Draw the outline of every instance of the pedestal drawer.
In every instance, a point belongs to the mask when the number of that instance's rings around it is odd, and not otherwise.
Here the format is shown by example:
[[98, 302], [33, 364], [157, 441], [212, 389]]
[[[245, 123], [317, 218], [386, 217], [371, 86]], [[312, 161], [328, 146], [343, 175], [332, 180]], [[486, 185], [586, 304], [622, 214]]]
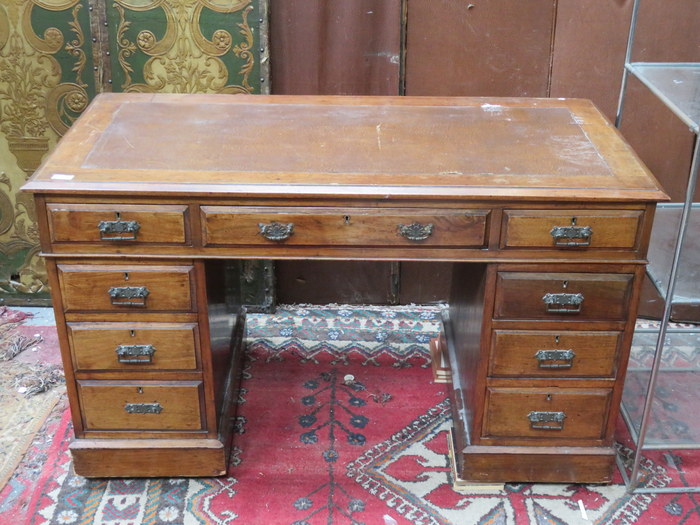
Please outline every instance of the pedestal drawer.
[[494, 315], [495, 319], [559, 319], [582, 320], [625, 320], [627, 316], [634, 275], [628, 274], [499, 272], [497, 280]]
[[187, 206], [183, 205], [86, 204], [78, 204], [48, 203], [47, 208], [51, 242], [82, 242], [95, 243], [111, 246], [124, 243], [147, 244], [157, 243], [164, 244], [184, 244], [188, 238], [187, 223]]
[[191, 431], [204, 429], [201, 406], [201, 395], [202, 385], [201, 381], [156, 383], [147, 381], [137, 382], [77, 381], [78, 391], [85, 430], [103, 430], [126, 431], [142, 430], [163, 431]]
[[611, 389], [571, 389], [561, 388], [541, 389], [489, 388], [487, 394], [487, 400], [483, 436], [493, 438], [505, 437], [518, 438], [571, 439], [602, 439], [604, 434], [611, 394]]
[[120, 370], [124, 371], [163, 370], [194, 370], [198, 368], [197, 357], [198, 338], [197, 325], [190, 323], [68, 323], [67, 325], [75, 371], [101, 370], [108, 371]]
[[629, 251], [639, 249], [641, 222], [644, 214], [643, 210], [505, 210], [503, 216], [502, 248], [576, 250], [616, 249]]
[[179, 266], [171, 265], [75, 265], [59, 264], [58, 269], [64, 308], [66, 312], [79, 311], [189, 311], [194, 309], [193, 292], [193, 267], [188, 265]]
[[617, 369], [617, 358], [622, 332], [570, 331], [536, 331], [514, 330], [495, 330], [492, 338], [489, 371], [489, 376], [500, 377], [614, 377]]
[[204, 245], [255, 245], [330, 246], [430, 246], [453, 247], [483, 247], [485, 243], [489, 210], [449, 210], [441, 211], [418, 209], [317, 208], [293, 208], [216, 206], [201, 206]]

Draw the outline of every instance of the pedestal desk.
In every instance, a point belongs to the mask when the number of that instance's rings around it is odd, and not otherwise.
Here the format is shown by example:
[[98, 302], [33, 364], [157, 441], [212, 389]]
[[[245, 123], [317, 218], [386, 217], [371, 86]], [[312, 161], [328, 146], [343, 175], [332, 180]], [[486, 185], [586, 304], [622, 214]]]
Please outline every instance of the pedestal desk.
[[226, 473], [244, 319], [225, 297], [221, 268], [227, 259], [287, 259], [453, 261], [454, 269], [449, 315], [443, 340], [451, 364], [455, 462], [461, 478], [477, 481], [608, 482], [613, 468], [613, 439], [655, 204], [667, 197], [617, 132], [588, 101], [550, 99], [390, 98], [106, 94], [98, 96], [23, 189], [34, 193], [43, 253], [46, 257], [75, 433], [71, 448], [76, 472], [85, 476], [214, 476]]

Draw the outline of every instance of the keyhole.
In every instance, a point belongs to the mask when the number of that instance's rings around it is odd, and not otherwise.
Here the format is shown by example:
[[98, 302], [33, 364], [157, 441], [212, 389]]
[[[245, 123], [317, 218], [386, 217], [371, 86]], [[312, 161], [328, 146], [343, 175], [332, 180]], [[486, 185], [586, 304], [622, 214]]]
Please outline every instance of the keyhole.
[[551, 394], [547, 394], [546, 396], [546, 400], [549, 401], [553, 400], [552, 399], [552, 395]]
[[571, 226], [575, 226], [577, 222], [577, 218], [576, 217], [572, 217], [571, 222]]
[[566, 281], [563, 281], [562, 285], [565, 290], [567, 288], [569, 283], [568, 284], [568, 280], [564, 280]]
[[143, 394], [143, 388], [141, 387], [137, 387], [137, 393], [142, 394]]
[[346, 225], [350, 224], [350, 216], [346, 215], [345, 217], [344, 215], [344, 222]]
[[559, 344], [560, 338], [559, 334], [558, 336], [557, 334], [554, 339], [555, 339], [555, 343], [558, 344]]
[[115, 218], [117, 221], [121, 220], [121, 216], [120, 212], [115, 212]]
[[127, 281], [129, 280], [129, 272], [124, 272], [124, 280]]
[[130, 330], [130, 335], [131, 337], [135, 337], [135, 330]]

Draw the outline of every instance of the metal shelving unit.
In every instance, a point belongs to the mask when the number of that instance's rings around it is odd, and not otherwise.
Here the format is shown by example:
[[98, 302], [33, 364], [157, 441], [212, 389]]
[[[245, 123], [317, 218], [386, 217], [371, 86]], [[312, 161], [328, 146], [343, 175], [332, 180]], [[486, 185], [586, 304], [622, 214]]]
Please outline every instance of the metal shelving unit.
[[672, 372], [662, 368], [663, 351], [669, 346], [669, 337], [681, 333], [695, 334], [700, 333], [700, 329], [687, 328], [683, 329], [669, 327], [679, 268], [688, 230], [700, 163], [700, 63], [631, 62], [639, 8], [642, 0], [634, 0], [623, 77], [615, 125], [620, 128], [625, 100], [628, 80], [631, 75], [638, 79], [682, 121], [686, 124], [695, 135], [695, 143], [685, 198], [682, 208], [664, 300], [664, 309], [658, 328], [635, 331], [635, 336], [657, 333], [652, 362], [648, 372], [648, 381], [641, 410], [635, 414], [627, 407], [623, 396], [622, 412], [633, 438], [636, 447], [630, 474], [618, 456], [618, 464], [628, 491], [637, 493], [684, 492], [700, 492], [700, 487], [678, 487], [650, 488], [640, 487], [640, 466], [644, 450], [682, 448], [700, 448], [700, 435], [695, 443], [692, 439], [684, 443], [661, 439], [653, 439], [648, 444], [647, 439], [652, 420], [652, 410], [656, 397], [660, 374]]

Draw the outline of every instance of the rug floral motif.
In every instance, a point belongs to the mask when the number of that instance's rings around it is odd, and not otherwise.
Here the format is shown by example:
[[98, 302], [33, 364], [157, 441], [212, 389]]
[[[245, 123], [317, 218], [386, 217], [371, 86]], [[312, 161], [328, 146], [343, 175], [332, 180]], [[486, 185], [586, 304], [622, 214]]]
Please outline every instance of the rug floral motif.
[[[502, 525], [595, 523], [599, 524], [688, 523], [700, 516], [694, 495], [626, 495], [620, 479], [610, 486], [592, 485], [508, 484], [501, 488], [463, 493], [454, 490], [447, 446], [450, 412], [445, 385], [432, 382], [427, 343], [439, 331], [439, 312], [434, 308], [395, 309], [294, 307], [280, 308], [274, 316], [251, 315], [248, 325], [247, 360], [231, 463], [227, 478], [87, 480], [73, 473], [67, 447], [72, 432], [65, 405], [54, 411], [0, 498], [0, 524], [72, 524], [139, 525], [143, 524], [348, 525], [393, 524]], [[661, 487], [676, 483], [693, 483], [700, 469], [692, 455], [657, 455], [643, 464], [647, 485]], [[630, 456], [624, 442], [619, 446], [623, 459]], [[582, 519], [580, 504], [587, 512], [588, 522]]]

